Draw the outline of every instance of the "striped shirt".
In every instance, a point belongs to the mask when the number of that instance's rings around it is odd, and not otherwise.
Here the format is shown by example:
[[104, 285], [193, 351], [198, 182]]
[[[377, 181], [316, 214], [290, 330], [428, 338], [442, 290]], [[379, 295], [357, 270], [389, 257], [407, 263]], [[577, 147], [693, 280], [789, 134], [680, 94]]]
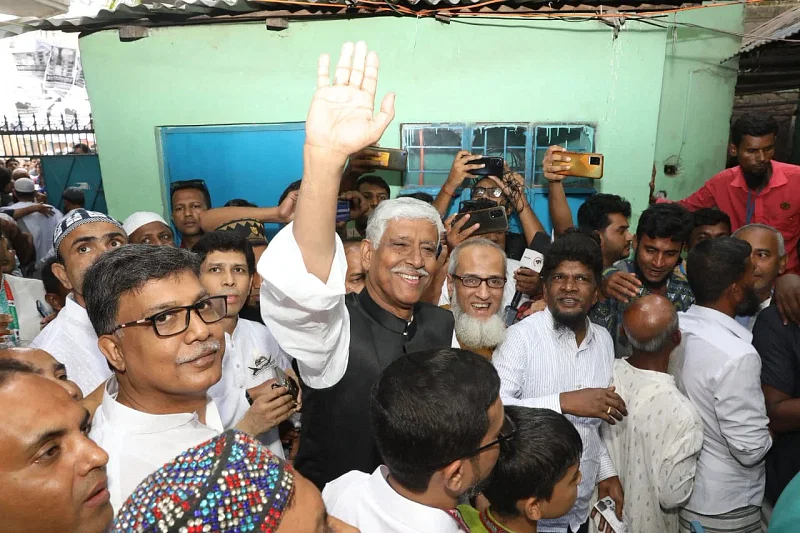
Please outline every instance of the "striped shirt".
[[[547, 408], [561, 413], [560, 393], [589, 388], [607, 388], [612, 382], [614, 359], [614, 346], [610, 334], [602, 327], [587, 321], [587, 334], [581, 345], [577, 347], [575, 334], [568, 328], [556, 329], [556, 323], [549, 309], [532, 315], [508, 329], [506, 339], [494, 353], [493, 362], [501, 379], [501, 400], [507, 405]], [[588, 518], [591, 497], [598, 482], [618, 475], [599, 433], [602, 420], [595, 418], [585, 418], [566, 415], [580, 433], [584, 448], [580, 466], [583, 476], [575, 505], [566, 516], [553, 520], [538, 521], [538, 532], [543, 533], [565, 532], [570, 528], [575, 532]]]

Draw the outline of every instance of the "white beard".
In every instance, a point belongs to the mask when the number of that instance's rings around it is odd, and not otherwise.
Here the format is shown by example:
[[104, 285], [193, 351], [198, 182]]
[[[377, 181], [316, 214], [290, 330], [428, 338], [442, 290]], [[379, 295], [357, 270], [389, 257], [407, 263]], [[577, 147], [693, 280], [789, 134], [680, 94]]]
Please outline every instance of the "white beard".
[[479, 349], [486, 348], [494, 348], [500, 344], [504, 339], [506, 334], [506, 327], [502, 318], [500, 312], [484, 320], [469, 315], [460, 307], [454, 289], [454, 293], [451, 297], [451, 310], [454, 316], [455, 322], [455, 332], [459, 341], [463, 343], [468, 347]]

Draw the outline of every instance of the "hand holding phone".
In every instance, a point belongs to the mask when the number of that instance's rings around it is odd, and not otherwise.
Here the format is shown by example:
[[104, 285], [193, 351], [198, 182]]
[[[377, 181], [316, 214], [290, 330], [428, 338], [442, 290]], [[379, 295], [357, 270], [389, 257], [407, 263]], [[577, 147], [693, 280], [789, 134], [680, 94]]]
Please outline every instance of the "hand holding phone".
[[559, 155], [563, 158], [569, 158], [571, 161], [567, 164], [571, 167], [567, 170], [562, 170], [555, 173], [566, 176], [580, 177], [594, 179], [602, 179], [604, 170], [604, 155], [597, 153], [560, 152]]
[[616, 513], [616, 505], [613, 499], [609, 495], [596, 503], [594, 507], [596, 513], [593, 512], [593, 516], [596, 520], [599, 528], [605, 523], [605, 533], [628, 533], [628, 528], [626, 524], [617, 518]]

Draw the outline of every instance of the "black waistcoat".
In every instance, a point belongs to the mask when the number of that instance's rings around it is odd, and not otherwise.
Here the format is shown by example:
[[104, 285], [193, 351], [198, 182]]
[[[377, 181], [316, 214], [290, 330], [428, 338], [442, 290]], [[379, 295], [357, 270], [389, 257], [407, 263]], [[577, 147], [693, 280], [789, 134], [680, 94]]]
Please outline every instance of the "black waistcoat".
[[449, 348], [452, 344], [454, 318], [451, 312], [429, 304], [421, 303], [415, 306], [411, 324], [376, 305], [365, 288], [360, 294], [351, 293], [345, 297], [350, 317], [350, 336], [349, 361], [345, 374], [337, 384], [325, 389], [314, 389], [303, 384], [302, 426], [299, 450], [294, 464], [298, 471], [322, 489], [326, 483], [353, 469], [370, 473], [381, 464], [381, 459], [373, 438], [369, 417], [369, 400], [371, 387], [383, 369], [402, 355], [428, 349]]

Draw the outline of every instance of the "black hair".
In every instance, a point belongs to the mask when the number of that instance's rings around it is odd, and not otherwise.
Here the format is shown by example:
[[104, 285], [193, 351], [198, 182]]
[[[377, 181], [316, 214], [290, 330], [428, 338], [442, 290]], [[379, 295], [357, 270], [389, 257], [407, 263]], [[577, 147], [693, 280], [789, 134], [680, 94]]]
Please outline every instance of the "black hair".
[[491, 509], [505, 516], [513, 517], [519, 514], [516, 506], [519, 501], [530, 498], [547, 501], [552, 498], [555, 487], [573, 465], [579, 463], [583, 449], [581, 437], [573, 425], [564, 415], [548, 409], [516, 406], [505, 406], [505, 413], [517, 426], [515, 437], [503, 444], [490, 483], [483, 493], [490, 503]]
[[626, 200], [617, 195], [599, 193], [591, 196], [579, 207], [577, 215], [578, 226], [584, 227], [601, 232], [605, 231], [611, 223], [609, 215], [617, 213], [621, 214], [628, 220], [631, 216], [631, 204]]
[[15, 158], [12, 157], [12, 158], [7, 159], [5, 163], [6, 167], [7, 167], [9, 163], [14, 162], [20, 163], [19, 162], [19, 160]]
[[732, 227], [730, 217], [724, 212], [715, 208], [702, 208], [693, 212], [693, 227], [697, 228], [701, 226], [711, 226], [719, 224], [726, 224], [730, 232]]
[[694, 217], [687, 209], [676, 203], [662, 203], [649, 206], [640, 216], [636, 233], [637, 241], [641, 241], [642, 236], [646, 236], [652, 239], [668, 238], [677, 243], [688, 243], [692, 231], [694, 227]]
[[183, 190], [193, 189], [202, 192], [206, 202], [206, 206], [209, 210], [212, 207], [210, 193], [204, 180], [198, 179], [191, 179], [193, 180], [176, 181], [171, 183], [170, 188], [170, 204], [176, 192]]
[[18, 374], [39, 374], [35, 368], [28, 364], [12, 358], [0, 358], [0, 387], [3, 387], [9, 381]]
[[595, 284], [599, 284], [602, 278], [603, 264], [600, 239], [597, 233], [582, 229], [578, 230], [573, 228], [554, 241], [544, 255], [541, 277], [548, 283], [550, 277], [560, 264], [567, 261], [579, 262], [589, 268], [593, 272]]
[[500, 378], [488, 359], [469, 351], [449, 348], [412, 353], [395, 360], [384, 370], [371, 390], [370, 415], [378, 448], [391, 474], [397, 482], [408, 490], [419, 493], [426, 490], [433, 474], [448, 463], [467, 456], [476, 450], [486, 435], [490, 424], [488, 410], [499, 397]]
[[301, 180], [296, 180], [288, 185], [279, 198], [278, 205], [282, 204], [283, 202], [288, 196], [291, 192], [299, 190], [301, 185]]
[[52, 266], [58, 262], [57, 258], [53, 257], [44, 263], [41, 270], [41, 276], [46, 293], [56, 294], [60, 294], [64, 288], [61, 282], [52, 271]]
[[90, 148], [87, 144], [83, 143], [78, 143], [73, 146], [73, 150], [74, 152], [79, 150], [79, 149], [85, 154], [89, 154], [90, 152]]
[[423, 201], [427, 203], [432, 204], [434, 200], [433, 196], [427, 193], [423, 192], [413, 192], [415, 193], [402, 194], [397, 197], [400, 198], [408, 197], [413, 198]]
[[750, 244], [743, 240], [731, 237], [723, 237], [716, 239], [710, 239], [702, 241], [689, 251], [686, 264], [688, 283], [693, 292], [697, 304], [704, 306], [717, 302], [732, 284], [742, 279], [745, 274], [745, 264], [752, 251]]
[[164, 279], [177, 276], [182, 273], [190, 272], [199, 277], [201, 263], [197, 255], [187, 250], [165, 246], [157, 246], [138, 244], [129, 244], [102, 254], [98, 259], [86, 272], [84, 283], [84, 297], [89, 318], [98, 337], [112, 333], [116, 327], [116, 321], [121, 297], [125, 294], [139, 290], [150, 281]]
[[242, 235], [234, 231], [216, 231], [205, 233], [196, 244], [192, 247], [192, 251], [200, 258], [201, 263], [205, 261], [206, 257], [213, 252], [237, 252], [243, 254], [247, 263], [249, 274], [252, 276], [255, 272], [256, 264], [252, 244]]
[[360, 177], [357, 181], [355, 188], [356, 190], [363, 184], [373, 185], [374, 186], [383, 188], [386, 192], [388, 197], [390, 194], [390, 188], [386, 181], [382, 177], [375, 175], [369, 174]]
[[745, 136], [762, 137], [771, 134], [778, 135], [778, 126], [777, 122], [772, 116], [761, 114], [745, 114], [735, 121], [731, 130], [731, 140], [734, 145], [738, 147]]
[[0, 192], [2, 192], [8, 185], [11, 181], [12, 175], [10, 170], [4, 166], [0, 165]]
[[224, 204], [224, 207], [242, 207], [255, 208], [258, 206], [244, 199], [233, 199]]
[[85, 205], [85, 193], [80, 188], [76, 187], [69, 187], [64, 190], [62, 194], [62, 198], [66, 204], [67, 201], [72, 204], [77, 205], [82, 209]]

